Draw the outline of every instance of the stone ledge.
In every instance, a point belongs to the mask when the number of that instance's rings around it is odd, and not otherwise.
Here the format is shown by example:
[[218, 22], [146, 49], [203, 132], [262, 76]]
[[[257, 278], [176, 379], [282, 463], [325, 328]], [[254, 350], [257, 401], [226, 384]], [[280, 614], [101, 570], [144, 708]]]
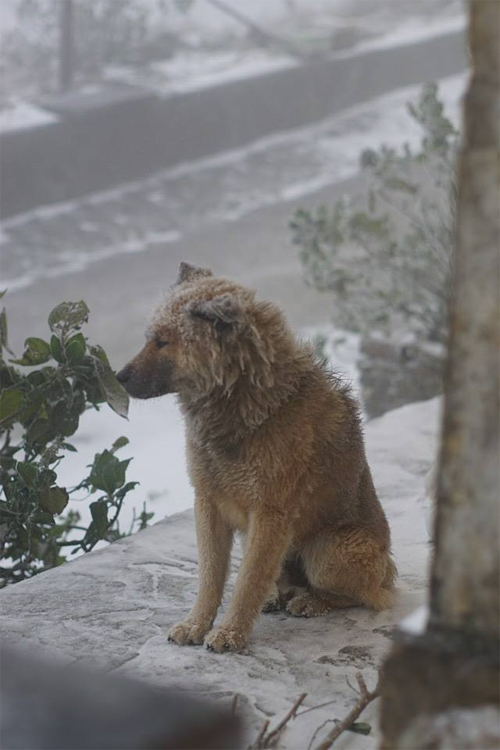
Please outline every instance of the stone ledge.
[[[141, 532], [0, 592], [0, 631], [4, 643], [53, 655], [69, 663], [75, 660], [164, 687], [177, 686], [207, 695], [227, 705], [237, 693], [239, 712], [246, 721], [247, 740], [253, 740], [267, 717], [273, 724], [283, 717], [303, 691], [307, 693], [305, 709], [331, 701], [328, 706], [306, 713], [294, 721], [282, 739], [282, 748], [307, 747], [314, 731], [323, 721], [344, 717], [356, 698], [345, 682], [361, 670], [369, 689], [375, 685], [378, 667], [391, 644], [395, 626], [425, 598], [428, 544], [422, 501], [426, 471], [432, 460], [439, 403], [434, 401], [406, 406], [367, 424], [366, 443], [376, 485], [392, 526], [395, 558], [400, 572], [394, 609], [378, 613], [361, 608], [343, 610], [315, 619], [294, 618], [281, 612], [260, 616], [247, 649], [241, 654], [214, 655], [201, 647], [178, 647], [166, 641], [167, 627], [185, 618], [197, 591], [197, 554], [192, 510], [172, 516]], [[377, 704], [371, 704], [362, 717], [373, 726], [370, 736], [363, 739], [363, 748], [377, 748]], [[358, 734], [344, 738], [342, 747], [360, 748]], [[223, 609], [233, 584], [238, 561], [237, 549]]]

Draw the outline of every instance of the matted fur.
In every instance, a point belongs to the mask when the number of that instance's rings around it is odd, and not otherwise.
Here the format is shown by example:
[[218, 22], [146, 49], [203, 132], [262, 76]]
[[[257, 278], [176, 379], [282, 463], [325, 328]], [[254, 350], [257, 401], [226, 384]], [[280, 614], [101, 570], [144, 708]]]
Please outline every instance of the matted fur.
[[[375, 491], [365, 453], [358, 406], [348, 387], [291, 332], [280, 310], [274, 304], [257, 300], [254, 292], [226, 279], [214, 277], [210, 270], [182, 264], [176, 285], [152, 316], [144, 349], [118, 375], [132, 396], [147, 398], [176, 392], [185, 418], [188, 470], [195, 492], [195, 513], [200, 566], [199, 597], [186, 620], [170, 629], [169, 639], [179, 644], [205, 644], [214, 651], [239, 650], [245, 645], [260, 610], [284, 607], [293, 615], [316, 616], [335, 608], [362, 605], [380, 609], [390, 606], [396, 571], [390, 555], [390, 531]], [[212, 628], [222, 598], [234, 532], [242, 533], [245, 552], [229, 608], [218, 628]]]

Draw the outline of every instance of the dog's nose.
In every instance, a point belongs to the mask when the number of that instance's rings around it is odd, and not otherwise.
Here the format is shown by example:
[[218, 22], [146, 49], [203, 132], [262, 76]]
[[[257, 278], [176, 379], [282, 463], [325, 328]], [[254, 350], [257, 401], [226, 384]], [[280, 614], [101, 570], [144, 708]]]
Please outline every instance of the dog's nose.
[[121, 371], [117, 373], [116, 377], [120, 383], [124, 384], [129, 380], [132, 373], [132, 369], [129, 364], [128, 366], [127, 364]]

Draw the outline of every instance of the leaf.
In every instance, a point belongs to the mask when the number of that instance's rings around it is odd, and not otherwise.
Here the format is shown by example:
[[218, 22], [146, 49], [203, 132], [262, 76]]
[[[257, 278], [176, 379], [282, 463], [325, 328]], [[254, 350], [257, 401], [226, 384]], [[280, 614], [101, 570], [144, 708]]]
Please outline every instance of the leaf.
[[11, 387], [2, 391], [0, 395], [0, 421], [4, 421], [13, 416], [21, 409], [24, 402], [24, 394], [22, 390], [16, 387]]
[[105, 501], [99, 500], [90, 504], [90, 509], [93, 521], [99, 538], [103, 539], [106, 535], [109, 523], [107, 510], [108, 512], [107, 504]]
[[51, 356], [51, 352], [49, 344], [40, 338], [34, 337], [30, 337], [25, 340], [25, 350], [22, 358], [17, 360], [10, 360], [15, 364], [23, 366], [31, 366], [43, 364], [49, 360]]
[[61, 364], [64, 363], [64, 351], [60, 339], [56, 335], [52, 335], [50, 342], [50, 348], [52, 356], [57, 362]]
[[77, 431], [79, 424], [79, 415], [70, 414], [62, 423], [60, 427], [61, 429], [61, 435], [64, 437], [69, 437], [73, 435]]
[[49, 315], [48, 322], [50, 328], [53, 332], [58, 331], [65, 331], [78, 328], [88, 320], [89, 310], [85, 302], [82, 300], [78, 302], [65, 302], [61, 303], [54, 308]]
[[0, 299], [2, 299], [5, 295], [7, 293], [8, 289], [5, 289], [0, 291]]
[[116, 413], [125, 418], [128, 414], [129, 402], [129, 396], [117, 379], [109, 364], [107, 357], [104, 351], [101, 347], [91, 347], [90, 352], [94, 361], [95, 372], [105, 396], [106, 402]]
[[37, 511], [31, 516], [31, 520], [38, 524], [43, 524], [54, 525], [55, 523], [53, 516], [50, 512], [44, 511]]
[[84, 357], [86, 349], [86, 344], [85, 337], [80, 332], [70, 339], [65, 348], [66, 357], [69, 364], [75, 365], [80, 363]]
[[110, 368], [109, 360], [103, 348], [99, 345], [95, 345], [90, 347], [90, 353], [93, 358], [97, 358]]
[[57, 479], [57, 474], [55, 471], [48, 469], [43, 469], [40, 473], [38, 480], [38, 486], [42, 488], [46, 488], [50, 487], [54, 484]]
[[371, 725], [365, 722], [354, 722], [351, 726], [347, 728], [347, 730], [358, 734], [366, 735], [370, 734], [371, 730]]
[[120, 436], [113, 444], [111, 450], [114, 453], [121, 448], [129, 444], [129, 439], [124, 436]]
[[77, 450], [72, 444], [65, 442], [64, 442], [60, 444], [62, 447], [71, 452], [77, 452]]
[[116, 492], [115, 497], [118, 499], [122, 499], [132, 490], [141, 483], [134, 481], [130, 481], [132, 482], [128, 482]]
[[40, 506], [45, 510], [53, 514], [60, 514], [64, 509], [68, 503], [69, 499], [69, 496], [65, 488], [53, 487], [46, 488], [40, 493], [39, 500]]
[[0, 468], [6, 471], [8, 471], [11, 469], [15, 468], [15, 463], [16, 463], [15, 459], [11, 456], [0, 456]]
[[17, 462], [16, 466], [16, 470], [19, 475], [26, 486], [32, 488], [35, 486], [36, 480], [38, 475], [38, 471], [37, 467], [32, 464], [25, 462]]
[[26, 433], [26, 440], [30, 445], [38, 444], [42, 444], [44, 445], [50, 441], [55, 439], [57, 436], [53, 427], [49, 420], [43, 418], [37, 419], [31, 423]]
[[94, 460], [90, 476], [90, 482], [95, 489], [100, 489], [111, 496], [115, 490], [123, 485], [125, 480], [125, 473], [126, 465], [123, 469], [122, 464], [126, 463], [128, 466], [128, 462], [121, 462], [110, 451], [106, 450], [101, 454], [97, 454]]

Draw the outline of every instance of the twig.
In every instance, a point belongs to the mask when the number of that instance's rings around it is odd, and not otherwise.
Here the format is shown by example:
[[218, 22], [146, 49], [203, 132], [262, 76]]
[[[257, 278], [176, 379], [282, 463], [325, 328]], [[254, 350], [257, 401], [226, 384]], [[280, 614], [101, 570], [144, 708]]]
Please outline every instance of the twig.
[[270, 721], [266, 720], [263, 725], [261, 730], [254, 743], [249, 746], [248, 750], [259, 750], [265, 747], [263, 743]]
[[308, 693], [303, 693], [297, 700], [290, 710], [282, 720], [273, 731], [269, 733], [266, 739], [266, 743], [265, 747], [272, 747], [277, 740], [279, 735], [286, 725], [288, 721], [295, 717], [296, 713], [298, 709], [305, 699]]
[[355, 677], [359, 687], [359, 698], [357, 702], [345, 718], [340, 721], [336, 725], [327, 736], [314, 750], [328, 750], [339, 736], [352, 725], [369, 703], [376, 699], [380, 694], [379, 681], [373, 691], [369, 692], [361, 673], [356, 673]]
[[311, 750], [314, 741], [318, 734], [327, 724], [332, 723], [334, 723], [338, 720], [332, 719], [328, 719], [320, 725], [315, 731], [309, 743], [307, 750]]
[[266, 720], [258, 736], [253, 744], [247, 750], [265, 750], [268, 748], [274, 747], [277, 743], [281, 733], [289, 721], [295, 717], [298, 709], [307, 696], [307, 693], [302, 693], [289, 711], [273, 730], [268, 733], [267, 730], [269, 726], [269, 720]]
[[233, 717], [234, 716], [236, 715], [236, 711], [238, 700], [238, 694], [235, 694], [233, 697], [231, 709], [231, 713]]
[[304, 710], [297, 714], [297, 717], [303, 716], [305, 714], [312, 711], [329, 706], [336, 702], [336, 699], [324, 703], [313, 706]]
[[272, 44], [280, 48], [289, 55], [301, 59], [305, 56], [294, 44], [283, 38], [269, 32], [265, 30], [243, 13], [222, 0], [207, 0], [207, 2], [220, 11], [228, 15], [249, 29], [260, 42], [264, 46]]

